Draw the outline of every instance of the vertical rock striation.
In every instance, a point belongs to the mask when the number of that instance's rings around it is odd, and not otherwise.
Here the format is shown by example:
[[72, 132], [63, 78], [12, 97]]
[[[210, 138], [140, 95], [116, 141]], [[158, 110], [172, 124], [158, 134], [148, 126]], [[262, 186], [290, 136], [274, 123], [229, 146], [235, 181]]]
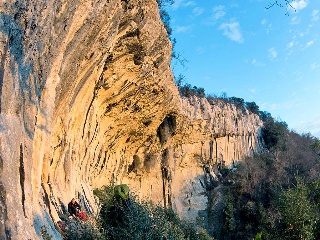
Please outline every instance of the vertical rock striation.
[[233, 106], [220, 103], [211, 106], [206, 99], [190, 98], [181, 98], [174, 83], [170, 67], [171, 45], [160, 18], [156, 1], [130, 0], [110, 0], [106, 1], [92, 0], [49, 0], [45, 1], [21, 0], [1, 3], [0, 18], [0, 236], [5, 239], [36, 239], [41, 237], [41, 227], [45, 226], [54, 239], [61, 239], [54, 225], [65, 206], [72, 197], [77, 197], [88, 212], [96, 213], [97, 209], [92, 192], [93, 188], [114, 183], [126, 183], [142, 198], [147, 198], [173, 208], [183, 217], [193, 220], [207, 207], [206, 184], [213, 175], [215, 166], [223, 161], [228, 165], [259, 149], [259, 130], [261, 123], [257, 116], [248, 112], [242, 113]]

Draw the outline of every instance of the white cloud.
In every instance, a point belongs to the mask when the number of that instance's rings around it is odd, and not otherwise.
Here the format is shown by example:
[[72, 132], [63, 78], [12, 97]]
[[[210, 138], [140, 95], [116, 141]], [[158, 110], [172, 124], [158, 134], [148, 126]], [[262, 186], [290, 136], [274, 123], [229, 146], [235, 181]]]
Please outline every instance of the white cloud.
[[287, 42], [286, 48], [287, 50], [285, 60], [288, 60], [290, 56], [291, 56], [294, 51], [294, 46], [297, 46], [297, 42], [293, 41], [292, 41], [288, 43]]
[[198, 47], [197, 46], [196, 51], [198, 54], [202, 54], [206, 52], [205, 51], [203, 47]]
[[269, 49], [268, 48], [269, 57], [272, 61], [273, 60], [277, 58], [278, 54], [278, 53], [274, 47], [273, 47]]
[[291, 18], [290, 24], [295, 25], [299, 24], [301, 20], [301, 18], [296, 16], [295, 16]]
[[212, 80], [212, 77], [210, 76], [204, 76], [204, 80], [208, 81]]
[[308, 2], [309, 1], [303, 0], [296, 0], [292, 2], [289, 4], [293, 7], [291, 9], [290, 5], [289, 8], [291, 11], [295, 11], [297, 12], [305, 8], [306, 6], [307, 8]]
[[272, 23], [268, 24], [266, 32], [268, 35], [269, 33], [272, 29]]
[[264, 19], [262, 20], [261, 21], [261, 25], [264, 25], [268, 22], [266, 21], [268, 20]]
[[259, 67], [265, 66], [265, 64], [260, 62], [256, 59], [253, 59], [251, 62], [252, 65]]
[[171, 7], [172, 7], [173, 10], [176, 10], [181, 7], [195, 6], [196, 5], [195, 1], [191, 1], [179, 0], [175, 0]]
[[192, 29], [192, 25], [187, 25], [189, 26], [177, 26], [175, 29], [176, 32], [179, 33], [190, 32]]
[[184, 0], [176, 0], [172, 6], [172, 9], [175, 10], [176, 10], [183, 4]]
[[197, 4], [193, 1], [189, 1], [185, 3], [182, 5], [186, 7], [189, 6], [194, 6]]
[[310, 40], [312, 41], [307, 42], [305, 48], [312, 46], [314, 44], [314, 40]]
[[221, 5], [214, 7], [213, 10], [213, 17], [216, 21], [217, 20], [223, 17], [223, 15], [224, 17], [226, 13], [225, 10], [225, 6]]
[[314, 70], [319, 67], [319, 65], [315, 63], [311, 64], [312, 71], [313, 70]]
[[312, 11], [312, 20], [314, 21], [318, 21], [319, 20], [319, 16], [318, 15], [319, 11], [320, 10], [316, 9]]
[[271, 103], [267, 103], [265, 102], [261, 104], [259, 104], [262, 110], [263, 109], [270, 109], [275, 111], [276, 110], [284, 110], [295, 109], [304, 105], [305, 103], [303, 100], [299, 99], [294, 99], [289, 101], [283, 102]]
[[320, 119], [314, 119], [314, 120], [306, 122], [305, 121], [301, 121], [301, 122], [294, 125], [293, 128], [299, 132], [302, 133], [309, 133], [309, 132], [314, 136], [320, 138]]
[[310, 40], [309, 42], [305, 43], [302, 44], [302, 42], [299, 47], [300, 47], [300, 50], [304, 50], [308, 48], [309, 47], [310, 47], [314, 44], [316, 40]]
[[248, 90], [250, 93], [255, 94], [256, 93], [256, 89], [254, 88], [252, 88]]
[[197, 16], [201, 15], [204, 11], [204, 8], [196, 7], [195, 7], [192, 12], [193, 12], [193, 16]]
[[291, 48], [296, 44], [294, 43], [296, 42], [292, 41], [287, 44], [287, 48]]
[[223, 23], [219, 26], [219, 30], [223, 30], [223, 35], [227, 36], [227, 37], [233, 41], [240, 43], [243, 43], [244, 41], [242, 34], [240, 30], [240, 26], [239, 22], [233, 21], [232, 21], [228, 23]]

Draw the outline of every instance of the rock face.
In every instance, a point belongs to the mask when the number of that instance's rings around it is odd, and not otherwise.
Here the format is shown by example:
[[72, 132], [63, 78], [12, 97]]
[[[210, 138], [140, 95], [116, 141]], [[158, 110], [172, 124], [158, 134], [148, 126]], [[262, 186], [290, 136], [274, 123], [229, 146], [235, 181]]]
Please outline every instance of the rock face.
[[39, 239], [43, 225], [54, 239], [62, 239], [54, 226], [65, 206], [72, 197], [77, 197], [88, 212], [96, 213], [97, 209], [91, 189], [114, 183], [128, 183], [131, 189], [141, 198], [147, 198], [173, 208], [183, 217], [193, 221], [207, 209], [206, 185], [215, 174], [215, 169], [222, 162], [229, 165], [259, 150], [259, 130], [262, 123], [256, 115], [238, 110], [234, 106], [217, 102], [213, 106], [205, 99], [180, 97], [170, 69], [171, 45], [160, 18], [156, 1], [132, 0], [83, 0], [9, 1], [1, 3], [0, 21], [0, 237], [6, 239]]

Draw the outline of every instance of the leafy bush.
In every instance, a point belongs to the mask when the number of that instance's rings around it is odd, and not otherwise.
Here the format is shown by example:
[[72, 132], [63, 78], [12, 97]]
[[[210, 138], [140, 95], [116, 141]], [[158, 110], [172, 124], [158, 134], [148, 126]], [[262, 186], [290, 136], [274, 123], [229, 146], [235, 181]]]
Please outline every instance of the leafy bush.
[[320, 139], [314, 138], [313, 141], [314, 142], [310, 145], [311, 149], [319, 155], [320, 155]]
[[176, 240], [183, 239], [206, 240], [211, 239], [209, 235], [202, 229], [201, 231], [197, 231], [192, 224], [180, 220], [176, 214], [170, 209], [166, 209], [160, 206], [153, 205], [152, 203], [144, 202], [138, 203], [135, 197], [131, 195], [128, 200], [119, 202], [115, 201], [110, 190], [107, 186], [104, 190], [95, 190], [95, 194], [100, 198], [102, 204], [99, 216], [99, 221], [101, 226], [104, 230], [105, 236], [108, 239], [151, 239], [158, 240], [168, 239]]
[[230, 103], [236, 106], [236, 108], [242, 110], [240, 111], [245, 112], [246, 107], [245, 104], [244, 99], [235, 97], [230, 97], [232, 98], [229, 98]]
[[266, 122], [264, 122], [264, 125], [262, 129], [262, 135], [265, 145], [268, 150], [282, 150], [282, 151], [286, 149], [286, 142], [287, 136], [289, 132], [287, 128], [288, 127], [286, 123], [284, 122], [278, 121], [274, 121], [273, 119]]
[[197, 86], [193, 86], [193, 87], [189, 84], [179, 85], [179, 92], [181, 96], [187, 97], [196, 96], [201, 98], [205, 97], [205, 92], [204, 88], [198, 88]]
[[259, 106], [254, 102], [246, 102], [245, 104], [247, 109], [251, 112], [255, 114], [259, 114]]
[[309, 196], [309, 190], [306, 184], [299, 179], [297, 181], [297, 185], [295, 188], [289, 189], [284, 192], [280, 195], [279, 202], [279, 209], [283, 219], [282, 221], [284, 226], [283, 239], [289, 239], [293, 240], [297, 239], [311, 240], [315, 239], [314, 234], [315, 225], [319, 219], [315, 213], [315, 209], [311, 203]]
[[42, 226], [41, 229], [41, 235], [42, 239], [47, 240], [51, 240], [52, 238], [52, 236], [48, 234], [47, 230], [45, 226]]
[[[223, 178], [222, 182], [225, 194], [224, 225], [221, 235], [223, 239], [248, 239], [252, 240], [258, 233], [262, 233], [262, 239], [320, 239], [320, 223], [317, 216], [320, 216], [320, 186], [319, 169], [320, 165], [317, 155], [309, 148], [312, 139], [293, 133], [289, 133], [289, 139], [287, 149], [281, 152], [276, 156], [267, 152], [260, 155], [256, 155], [246, 159], [238, 165], [236, 170], [230, 172]], [[298, 180], [299, 176], [303, 177], [304, 181]]]
[[99, 228], [94, 221], [95, 220], [91, 221], [84, 222], [80, 220], [74, 219], [64, 218], [63, 220], [65, 221], [68, 227], [66, 233], [66, 239], [71, 240], [76, 240], [80, 239], [85, 240], [104, 240], [106, 239], [101, 228], [100, 230]]
[[170, 18], [169, 14], [165, 8], [167, 5], [171, 5], [175, 2], [172, 0], [157, 0], [157, 2], [159, 9], [160, 17], [166, 30], [169, 37], [170, 38], [172, 34], [172, 29], [170, 25]]
[[263, 122], [266, 122], [270, 120], [274, 120], [273, 119], [270, 113], [265, 111], [259, 111], [258, 114], [260, 118]]

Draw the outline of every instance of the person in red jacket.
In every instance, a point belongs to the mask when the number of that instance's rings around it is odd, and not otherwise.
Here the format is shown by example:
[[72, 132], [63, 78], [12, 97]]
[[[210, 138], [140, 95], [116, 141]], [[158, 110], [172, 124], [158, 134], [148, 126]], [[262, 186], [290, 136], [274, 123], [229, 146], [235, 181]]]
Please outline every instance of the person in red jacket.
[[72, 198], [71, 202], [68, 205], [68, 211], [75, 219], [77, 216], [78, 212], [82, 211], [81, 210], [81, 206], [76, 202], [75, 198]]

